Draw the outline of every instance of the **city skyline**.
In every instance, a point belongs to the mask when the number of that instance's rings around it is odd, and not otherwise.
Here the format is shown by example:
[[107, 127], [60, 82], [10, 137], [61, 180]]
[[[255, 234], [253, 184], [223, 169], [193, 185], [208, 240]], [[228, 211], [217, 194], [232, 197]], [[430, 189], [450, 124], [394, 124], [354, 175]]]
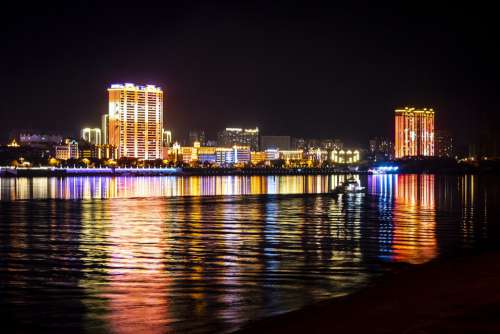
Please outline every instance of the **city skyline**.
[[499, 332], [500, 274], [500, 106], [497, 87], [500, 76], [497, 12], [493, 4], [426, 2], [316, 2], [296, 0], [250, 1], [87, 1], [13, 2], [0, 13], [2, 48], [0, 55], [0, 236], [0, 315], [5, 333], [310, 333], [476, 333], [484, 331]]
[[163, 90], [159, 87], [152, 85], [137, 85], [130, 83], [123, 84], [113, 84], [108, 88], [109, 96], [109, 107], [108, 114], [107, 131], [108, 143], [113, 146], [118, 148], [120, 157], [132, 157], [146, 160], [163, 159], [163, 121], [164, 117], [163, 113], [164, 107]]
[[[115, 82], [148, 82], [167, 89], [170, 129], [179, 134], [181, 129], [203, 128], [211, 138], [223, 127], [259, 127], [263, 134], [326, 138], [334, 136], [359, 145], [375, 136], [391, 136], [392, 110], [403, 105], [432, 106], [440, 111], [436, 121], [454, 134], [460, 133], [457, 144], [468, 144], [484, 128], [495, 129], [498, 106], [493, 83], [498, 67], [489, 43], [493, 30], [490, 21], [480, 19], [484, 13], [455, 6], [451, 9], [446, 6], [416, 6], [410, 9], [400, 6], [390, 8], [350, 5], [319, 10], [295, 3], [284, 6], [275, 4], [248, 6], [237, 4], [214, 5], [194, 3], [185, 6], [173, 5], [165, 9], [151, 10], [151, 18], [135, 17], [135, 11], [126, 5], [118, 9], [89, 4], [75, 9], [60, 7], [65, 17], [58, 22], [50, 8], [32, 7], [4, 19], [10, 27], [2, 62], [8, 69], [0, 85], [7, 96], [0, 101], [1, 123], [6, 129], [38, 128], [69, 135], [88, 125], [108, 109], [103, 88]], [[471, 24], [466, 27], [456, 26], [464, 17]], [[133, 30], [128, 29], [127, 22], [137, 22]], [[8, 134], [1, 132], [4, 143]]]
[[[392, 138], [374, 137], [368, 141], [368, 146], [348, 147], [341, 139], [332, 137], [325, 139], [261, 135], [258, 126], [254, 128], [242, 128], [228, 127], [218, 132], [216, 141], [206, 137], [204, 129], [186, 129], [189, 134], [187, 141], [181, 137], [172, 139], [172, 132], [164, 127], [169, 123], [164, 123], [164, 92], [161, 87], [145, 83], [115, 83], [108, 87], [108, 112], [100, 117], [101, 127], [82, 128], [78, 139], [70, 135], [61, 146], [55, 147], [55, 158], [60, 160], [77, 159], [108, 159], [131, 158], [141, 160], [160, 160], [184, 163], [193, 166], [200, 164], [206, 164], [223, 166], [245, 164], [256, 166], [263, 164], [270, 165], [275, 161], [282, 160], [286, 166], [309, 166], [320, 163], [355, 164], [361, 161], [391, 161], [395, 158], [424, 157], [459, 158], [457, 153], [453, 144], [453, 137], [446, 131], [436, 130], [434, 109], [409, 107], [395, 109], [394, 133]], [[12, 138], [10, 146], [18, 146], [17, 139], [22, 144], [27, 134], [20, 133]], [[438, 145], [435, 150], [435, 131], [439, 133]], [[78, 148], [78, 142], [81, 138], [83, 147]], [[365, 157], [361, 158], [361, 152], [366, 153]]]

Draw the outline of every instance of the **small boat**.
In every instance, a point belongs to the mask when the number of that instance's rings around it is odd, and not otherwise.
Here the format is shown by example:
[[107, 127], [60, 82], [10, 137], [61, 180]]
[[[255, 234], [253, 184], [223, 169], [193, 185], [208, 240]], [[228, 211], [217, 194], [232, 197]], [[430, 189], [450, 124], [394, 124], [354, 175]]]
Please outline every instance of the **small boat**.
[[364, 193], [366, 189], [365, 187], [360, 186], [359, 182], [352, 177], [346, 179], [343, 183], [334, 188], [331, 192], [331, 193], [335, 195], [338, 194], [353, 194]]

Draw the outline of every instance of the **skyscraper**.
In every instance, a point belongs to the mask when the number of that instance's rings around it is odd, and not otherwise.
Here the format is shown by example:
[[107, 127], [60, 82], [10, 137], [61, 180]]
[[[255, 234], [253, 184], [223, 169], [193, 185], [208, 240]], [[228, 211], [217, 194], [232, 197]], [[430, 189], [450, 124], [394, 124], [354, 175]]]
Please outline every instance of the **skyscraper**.
[[163, 104], [163, 92], [160, 87], [152, 85], [140, 86], [129, 83], [124, 84], [114, 84], [108, 89], [109, 95], [109, 123], [108, 140], [109, 144], [118, 147], [119, 157], [132, 157], [147, 160], [162, 159]]
[[423, 109], [410, 108], [406, 107], [403, 109], [395, 109], [395, 154], [396, 158], [399, 158], [411, 156], [434, 156], [434, 133], [435, 129], [434, 124], [434, 110], [425, 108]]

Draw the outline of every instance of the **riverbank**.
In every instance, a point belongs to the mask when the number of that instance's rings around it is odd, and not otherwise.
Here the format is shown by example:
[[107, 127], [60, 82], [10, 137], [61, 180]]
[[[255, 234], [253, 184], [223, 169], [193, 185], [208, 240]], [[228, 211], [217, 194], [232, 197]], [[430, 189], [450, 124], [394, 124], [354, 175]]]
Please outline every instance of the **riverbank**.
[[[219, 168], [170, 168], [162, 167], [134, 168], [119, 167], [113, 168], [107, 167], [103, 168], [67, 167], [60, 168], [52, 167], [0, 167], [0, 177], [53, 177], [76, 176], [199, 176], [250, 175], [320, 175], [343, 174], [372, 174], [371, 171], [353, 168], [341, 167], [309, 168], [260, 168], [256, 167], [238, 168], [229, 167]], [[493, 172], [489, 171], [446, 171], [413, 170], [399, 169], [398, 173], [426, 174], [430, 173], [435, 174], [457, 175], [470, 174], [489, 174]], [[391, 175], [397, 171], [386, 173]]]
[[327, 175], [332, 174], [367, 173], [366, 171], [362, 172], [345, 168], [228, 168], [131, 168], [91, 168], [77, 167], [73, 168], [69, 167], [65, 168], [47, 167], [34, 167], [20, 168], [2, 167], [0, 170], [0, 176], [7, 177], [66, 176], [162, 176], [166, 175], [189, 176], [250, 175]]
[[244, 334], [262, 333], [416, 333], [500, 333], [500, 258], [500, 251], [478, 255], [471, 255], [457, 259], [436, 261], [425, 265], [405, 268], [397, 271], [352, 295], [318, 303], [299, 310], [261, 320], [250, 324], [236, 333]]

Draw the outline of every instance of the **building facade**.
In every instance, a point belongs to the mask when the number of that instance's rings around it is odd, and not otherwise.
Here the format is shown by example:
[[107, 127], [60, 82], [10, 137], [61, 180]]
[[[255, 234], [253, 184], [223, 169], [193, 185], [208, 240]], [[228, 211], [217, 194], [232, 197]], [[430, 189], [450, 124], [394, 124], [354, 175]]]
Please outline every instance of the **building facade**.
[[291, 161], [299, 161], [303, 159], [303, 150], [283, 150], [279, 152], [280, 159], [284, 160], [287, 164]]
[[206, 138], [205, 133], [203, 130], [190, 130], [188, 134], [188, 145], [193, 145], [195, 141], [196, 142], [199, 142], [201, 146], [205, 146], [206, 142]]
[[159, 87], [152, 85], [140, 86], [128, 83], [124, 84], [114, 84], [108, 89], [109, 97], [109, 123], [108, 140], [110, 145], [117, 147], [120, 157], [131, 157], [146, 160], [162, 159], [163, 153], [162, 147], [163, 131], [163, 91]]
[[234, 163], [234, 156], [233, 149], [229, 148], [218, 148], [215, 153], [216, 153], [216, 163], [220, 165], [226, 165]]
[[101, 135], [102, 140], [101, 144], [104, 145], [110, 144], [108, 143], [109, 119], [109, 114], [104, 114], [106, 115], [102, 115], [101, 120]]
[[199, 148], [198, 149], [198, 160], [202, 163], [209, 163], [211, 164], [216, 162], [216, 148], [214, 147], [201, 147]]
[[87, 142], [93, 145], [101, 145], [102, 143], [101, 130], [100, 128], [83, 128], [81, 132], [81, 138]]
[[399, 158], [417, 156], [434, 156], [434, 133], [435, 129], [434, 120], [435, 113], [433, 109], [418, 109], [405, 107], [404, 109], [395, 109], [395, 157]]
[[252, 151], [259, 151], [259, 129], [257, 128], [252, 129], [232, 128], [227, 128], [218, 134], [218, 146], [226, 147], [241, 146], [249, 146]]
[[171, 147], [173, 143], [172, 140], [172, 132], [169, 130], [163, 130], [163, 146], [166, 147]]
[[331, 161], [337, 164], [354, 164], [359, 162], [360, 160], [360, 150], [342, 149], [339, 150], [335, 149], [331, 151]]
[[390, 161], [394, 159], [394, 147], [393, 142], [386, 138], [375, 137], [369, 140], [368, 155], [368, 159], [372, 161]]
[[435, 132], [435, 136], [436, 156], [441, 157], [450, 158], [454, 156], [454, 147], [453, 138], [449, 131], [440, 130]]
[[74, 159], [78, 159], [80, 156], [78, 142], [74, 140], [66, 139], [63, 145], [61, 145], [55, 146], [55, 155], [56, 159], [63, 160]]
[[63, 140], [63, 137], [59, 135], [48, 134], [26, 133], [19, 133], [19, 144], [25, 146], [29, 146], [50, 145], [54, 145], [61, 144]]
[[251, 154], [251, 163], [255, 165], [265, 163], [266, 161], [266, 152], [256, 152], [252, 151]]

